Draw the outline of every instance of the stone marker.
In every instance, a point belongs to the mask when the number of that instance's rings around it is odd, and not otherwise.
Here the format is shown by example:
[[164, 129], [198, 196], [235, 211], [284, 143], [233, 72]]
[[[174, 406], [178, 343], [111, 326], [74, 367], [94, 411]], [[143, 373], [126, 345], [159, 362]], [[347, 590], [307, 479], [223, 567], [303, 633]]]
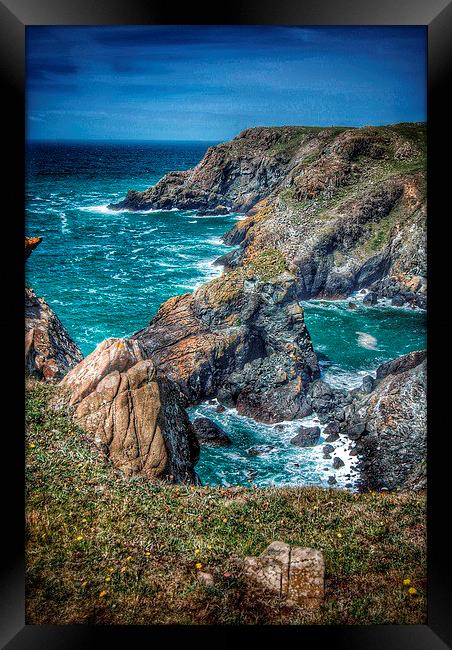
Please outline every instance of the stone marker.
[[296, 547], [292, 548], [283, 542], [275, 541], [270, 544], [259, 557], [245, 557], [243, 564], [243, 570], [246, 577], [251, 581], [280, 596], [286, 597], [289, 602], [309, 607], [318, 607], [322, 602], [324, 595], [324, 574], [325, 570], [323, 556], [320, 551], [308, 548]]

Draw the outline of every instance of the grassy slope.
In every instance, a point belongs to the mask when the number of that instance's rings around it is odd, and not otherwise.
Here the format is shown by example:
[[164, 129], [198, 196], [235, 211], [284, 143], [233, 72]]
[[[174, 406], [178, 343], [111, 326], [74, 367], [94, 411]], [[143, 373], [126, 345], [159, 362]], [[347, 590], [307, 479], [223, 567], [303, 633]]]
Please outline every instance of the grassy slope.
[[[29, 380], [27, 390], [27, 622], [33, 624], [98, 623], [137, 624], [168, 623], [199, 624], [307, 623], [322, 624], [425, 623], [425, 494], [379, 494], [357, 495], [340, 491], [313, 488], [257, 489], [192, 488], [151, 484], [141, 479], [125, 480], [94, 451], [87, 438], [67, 418], [52, 411], [47, 404], [54, 389]], [[246, 592], [234, 558], [260, 553], [271, 540], [279, 540], [323, 550], [327, 575], [325, 603], [321, 610], [310, 614], [261, 592]], [[215, 577], [215, 587], [205, 587], [197, 581], [197, 561]], [[410, 595], [402, 581], [409, 577], [418, 594]]]

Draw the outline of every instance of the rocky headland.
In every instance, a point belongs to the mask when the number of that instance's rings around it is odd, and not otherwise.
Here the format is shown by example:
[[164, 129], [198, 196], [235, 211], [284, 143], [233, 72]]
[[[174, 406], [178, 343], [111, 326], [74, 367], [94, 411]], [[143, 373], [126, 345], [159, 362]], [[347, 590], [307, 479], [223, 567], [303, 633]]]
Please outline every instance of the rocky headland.
[[191, 170], [168, 174], [154, 186], [142, 193], [131, 190], [124, 201], [108, 206], [114, 209], [144, 210], [149, 209], [193, 209], [203, 212], [239, 211], [248, 213], [224, 238], [225, 243], [241, 247], [221, 258], [221, 263], [230, 270], [245, 266], [265, 251], [278, 256], [288, 271], [294, 274], [301, 299], [317, 297], [333, 298], [344, 297], [359, 289], [370, 288], [378, 297], [394, 299], [396, 304], [426, 305], [426, 126], [423, 122], [389, 126], [356, 128], [274, 127], [248, 129], [229, 142], [210, 148], [200, 163]]
[[[207, 213], [246, 211], [245, 217], [224, 236], [224, 242], [237, 247], [217, 261], [224, 267], [222, 274], [191, 293], [171, 298], [161, 306], [149, 325], [126, 340], [109, 339], [68, 373], [63, 381], [77, 423], [92, 434], [122, 471], [196, 483], [194, 467], [200, 448], [184, 408], [212, 398], [258, 421], [272, 423], [303, 418], [313, 413], [328, 427], [330, 443], [348, 443], [347, 449], [359, 458], [361, 489], [425, 488], [425, 353], [412, 353], [378, 369], [376, 378], [368, 377], [361, 388], [349, 391], [335, 389], [320, 379], [318, 360], [305, 323], [302, 301], [311, 298], [343, 298], [358, 290], [368, 290], [368, 304], [375, 305], [384, 297], [396, 305], [426, 307], [426, 213], [425, 124], [402, 124], [386, 127], [344, 128], [273, 127], [248, 129], [231, 141], [209, 149], [201, 162], [192, 170], [170, 173], [144, 192], [129, 191], [126, 199], [110, 208], [134, 210], [178, 208]], [[303, 446], [318, 441], [320, 432], [303, 430], [293, 443]]]

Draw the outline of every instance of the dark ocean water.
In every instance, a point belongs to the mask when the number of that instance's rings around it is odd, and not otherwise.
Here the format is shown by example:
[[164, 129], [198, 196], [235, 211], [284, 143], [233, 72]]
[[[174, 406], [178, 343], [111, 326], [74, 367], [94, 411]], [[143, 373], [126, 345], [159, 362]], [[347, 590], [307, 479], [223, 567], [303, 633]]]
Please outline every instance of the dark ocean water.
[[[166, 298], [192, 290], [220, 272], [211, 263], [229, 249], [219, 239], [241, 215], [201, 216], [192, 211], [115, 212], [107, 209], [107, 204], [122, 199], [129, 188], [144, 190], [170, 171], [190, 168], [202, 158], [210, 143], [164, 143], [54, 144], [32, 143], [27, 148], [27, 184], [26, 233], [43, 237], [43, 242], [27, 261], [27, 281], [52, 307], [85, 355], [106, 337], [127, 335], [145, 326]], [[304, 304], [306, 321], [316, 349], [329, 357], [330, 363], [324, 366], [324, 377], [334, 385], [348, 387], [356, 386], [381, 363], [411, 350], [425, 347], [425, 313], [386, 306], [364, 307], [357, 296], [358, 310], [347, 310], [347, 301], [311, 301]], [[330, 472], [325, 469], [320, 446], [301, 450], [288, 444], [299, 423], [288, 423], [283, 432], [239, 416], [232, 409], [218, 415], [212, 405], [204, 404], [191, 409], [192, 415], [205, 414], [217, 421], [232, 437], [234, 445], [226, 449], [203, 449], [197, 471], [205, 483], [308, 484], [325, 484]], [[338, 485], [345, 485], [353, 475], [353, 461], [344, 457], [347, 465], [337, 473]], [[247, 452], [250, 447], [263, 444], [274, 446], [266, 453], [251, 457]]]

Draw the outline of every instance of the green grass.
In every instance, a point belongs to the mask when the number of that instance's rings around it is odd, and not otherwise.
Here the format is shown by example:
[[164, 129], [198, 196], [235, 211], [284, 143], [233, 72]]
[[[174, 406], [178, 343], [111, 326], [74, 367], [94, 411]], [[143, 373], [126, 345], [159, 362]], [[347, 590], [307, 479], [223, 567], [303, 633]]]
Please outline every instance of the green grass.
[[247, 274], [258, 277], [263, 282], [267, 282], [287, 270], [287, 266], [285, 257], [278, 249], [269, 248], [261, 251], [252, 257], [252, 258], [246, 265], [245, 270]]
[[[425, 494], [354, 494], [343, 491], [314, 488], [258, 489], [172, 486], [151, 483], [141, 478], [125, 479], [97, 453], [87, 437], [63, 415], [53, 411], [48, 402], [57, 389], [29, 379], [27, 386], [26, 472], [27, 476], [27, 584], [26, 615], [28, 624], [62, 624], [85, 623], [118, 624], [359, 624], [394, 623], [423, 624], [426, 620]], [[323, 550], [326, 564], [326, 599], [320, 611], [308, 612], [258, 590], [246, 589], [237, 562], [247, 554], [259, 554], [273, 539]], [[214, 587], [204, 587], [197, 579], [197, 561], [215, 577]], [[418, 594], [410, 595], [402, 581], [409, 577]]]

